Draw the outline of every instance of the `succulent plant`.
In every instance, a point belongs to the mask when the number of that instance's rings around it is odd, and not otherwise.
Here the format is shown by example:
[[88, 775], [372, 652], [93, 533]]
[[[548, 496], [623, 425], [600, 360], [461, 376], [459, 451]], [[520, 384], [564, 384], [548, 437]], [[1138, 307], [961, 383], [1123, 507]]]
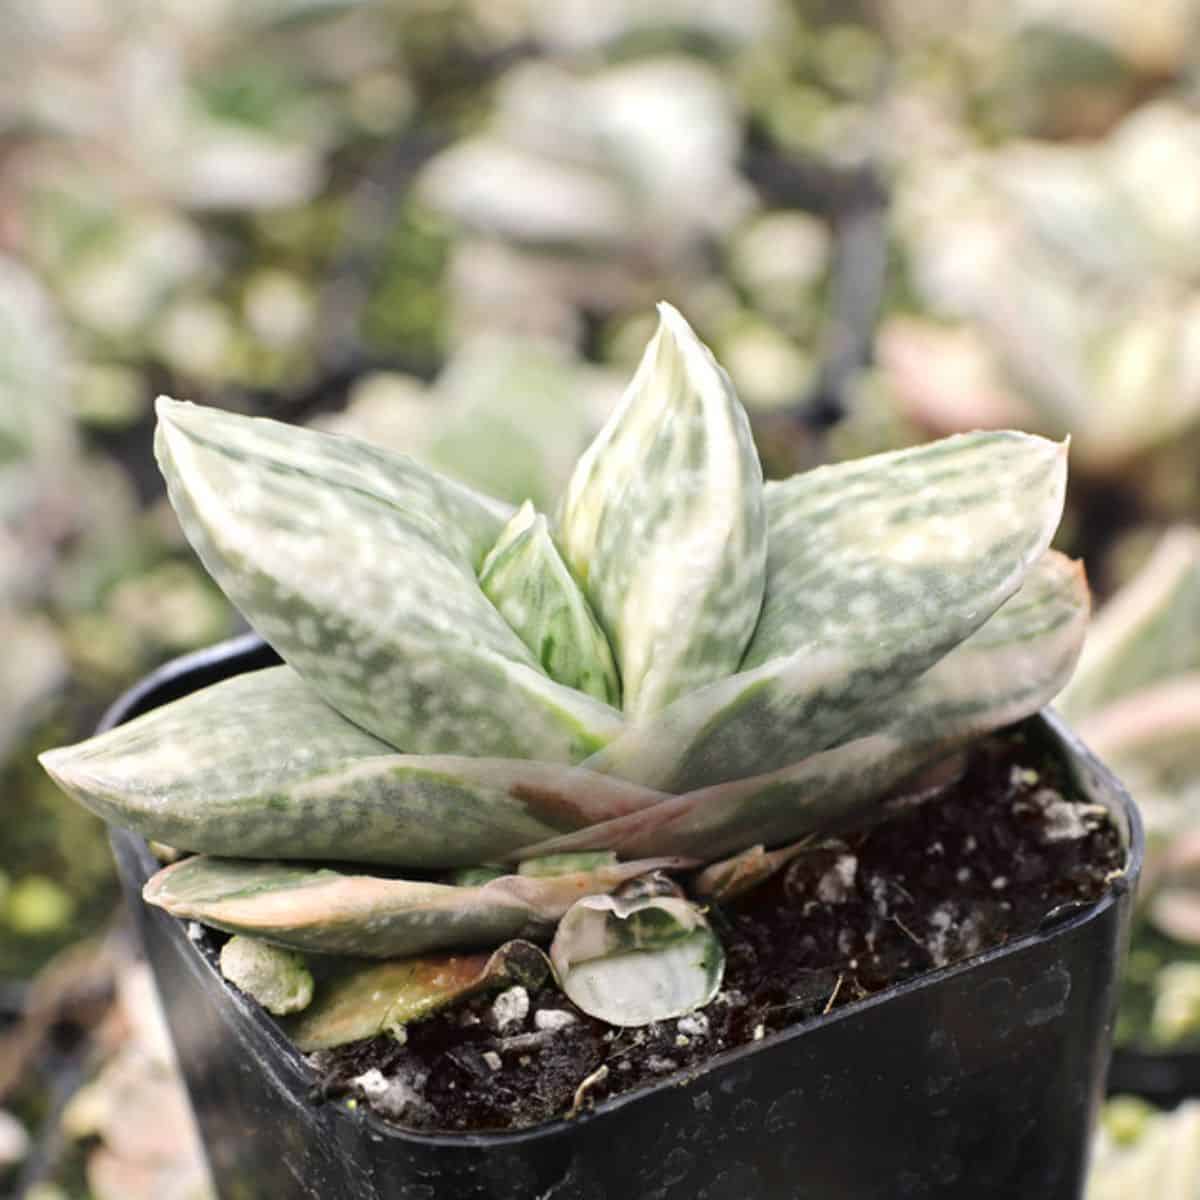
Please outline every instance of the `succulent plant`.
[[1058, 702], [1063, 711], [1076, 722], [1081, 735], [1120, 775], [1137, 798], [1147, 834], [1146, 860], [1139, 885], [1138, 912], [1128, 970], [1122, 1036], [1163, 1045], [1195, 1040], [1200, 1033], [1200, 965], [1195, 961], [1200, 942], [1200, 531], [1182, 524], [1166, 531], [1137, 575], [1104, 606], [1094, 624], [1076, 674]]
[[[677, 311], [663, 304], [660, 324], [624, 396], [574, 471], [556, 518], [492, 501], [399, 455], [359, 441], [160, 399], [157, 454], [184, 529], [207, 569], [286, 664], [229, 679], [41, 761], [63, 788], [107, 820], [192, 853], [148, 882], [147, 901], [217, 928], [306, 953], [406, 961], [403, 1003], [386, 987], [367, 988], [384, 1006], [365, 1027], [391, 1028], [398, 1017], [530, 969], [525, 940], [546, 941], [559, 983], [584, 1010], [615, 1024], [640, 1024], [702, 1007], [720, 987], [723, 953], [702, 907], [666, 876], [706, 865], [692, 896], [720, 895], [766, 877], [791, 851], [764, 850], [869, 818], [904, 780], [985, 732], [1035, 712], [1064, 686], [1082, 644], [1089, 602], [1082, 570], [1047, 548], [1062, 513], [1067, 448], [1012, 431], [971, 434], [764, 484], [748, 424], [729, 379]], [[500, 957], [426, 957], [503, 945]]]

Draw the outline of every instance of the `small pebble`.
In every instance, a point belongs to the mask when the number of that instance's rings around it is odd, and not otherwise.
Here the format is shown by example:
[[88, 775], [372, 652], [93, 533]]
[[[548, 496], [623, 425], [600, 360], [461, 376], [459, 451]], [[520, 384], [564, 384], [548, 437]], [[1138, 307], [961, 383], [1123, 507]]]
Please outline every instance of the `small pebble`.
[[710, 1026], [708, 1016], [701, 1012], [685, 1015], [676, 1022], [677, 1032], [690, 1038], [698, 1038], [706, 1036], [709, 1032]]
[[491, 1050], [483, 1052], [482, 1056], [483, 1060], [490, 1069], [494, 1072], [499, 1071], [502, 1065], [502, 1061], [500, 1056], [496, 1051]]
[[576, 1023], [576, 1017], [568, 1011], [555, 1009], [541, 1009], [534, 1014], [534, 1022], [535, 1028], [541, 1031], [557, 1031]]
[[816, 889], [817, 899], [826, 904], [835, 904], [845, 902], [852, 894], [857, 874], [858, 861], [855, 855], [846, 854], [839, 856], [833, 865], [818, 881]]
[[512, 1026], [522, 1024], [528, 1015], [530, 1007], [529, 995], [525, 987], [517, 985], [502, 992], [495, 998], [491, 1010], [492, 1025], [502, 1032]]

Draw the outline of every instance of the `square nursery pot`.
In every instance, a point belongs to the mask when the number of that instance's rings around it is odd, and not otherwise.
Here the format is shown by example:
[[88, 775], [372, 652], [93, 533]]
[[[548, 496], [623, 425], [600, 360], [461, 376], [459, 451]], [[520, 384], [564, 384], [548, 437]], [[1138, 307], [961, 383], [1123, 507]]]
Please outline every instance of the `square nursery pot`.
[[[1042, 737], [1069, 761], [1084, 792], [1111, 811], [1127, 847], [1126, 871], [1099, 902], [1056, 911], [1034, 934], [712, 1059], [706, 1066], [602, 1102], [591, 1113], [520, 1132], [443, 1135], [402, 1131], [363, 1109], [309, 1099], [315, 1076], [301, 1055], [257, 1006], [224, 984], [211, 953], [188, 938], [185, 924], [139, 901], [141, 887], [157, 866], [142, 839], [121, 830], [111, 833], [118, 866], [153, 968], [220, 1194], [226, 1200], [609, 1200], [900, 1200], [919, 1197], [941, 1200], [1077, 1200], [1084, 1190], [1090, 1130], [1104, 1088], [1116, 1002], [1116, 979], [1143, 849], [1139, 818], [1124, 788], [1053, 713], [1036, 718]], [[104, 729], [228, 676], [278, 661], [260, 641], [246, 637], [168, 664], [118, 701], [103, 720]]]

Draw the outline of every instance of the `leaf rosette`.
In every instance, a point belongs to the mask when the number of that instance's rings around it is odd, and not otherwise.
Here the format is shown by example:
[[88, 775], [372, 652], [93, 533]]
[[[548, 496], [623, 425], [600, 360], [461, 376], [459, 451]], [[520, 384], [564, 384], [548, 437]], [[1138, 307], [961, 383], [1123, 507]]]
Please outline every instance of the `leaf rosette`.
[[[1082, 643], [1089, 598], [1081, 570], [1047, 548], [1062, 513], [1066, 447], [1016, 432], [974, 433], [764, 484], [748, 421], [729, 378], [676, 310], [662, 304], [660, 324], [623, 398], [574, 471], [556, 515], [510, 509], [393, 452], [362, 442], [160, 398], [157, 454], [185, 534], [214, 578], [284, 664], [227, 680], [41, 760], [63, 789], [107, 820], [193, 854], [149, 881], [145, 899], [180, 915], [295, 952], [408, 962], [406, 999], [386, 1011], [413, 1014], [504, 974], [486, 956], [502, 945], [555, 939], [555, 973], [576, 1004], [614, 1024], [637, 1024], [707, 1004], [721, 980], [721, 945], [692, 899], [623, 898], [630, 881], [652, 871], [691, 871], [695, 895], [735, 895], [771, 873], [797, 840], [865, 818], [898, 783], [985, 732], [1038, 711], [1068, 680]], [[378, 1028], [379, 1012], [354, 1020], [347, 1000], [372, 989], [337, 974], [337, 1029]], [[422, 981], [447, 951], [463, 952], [461, 985], [432, 990]]]

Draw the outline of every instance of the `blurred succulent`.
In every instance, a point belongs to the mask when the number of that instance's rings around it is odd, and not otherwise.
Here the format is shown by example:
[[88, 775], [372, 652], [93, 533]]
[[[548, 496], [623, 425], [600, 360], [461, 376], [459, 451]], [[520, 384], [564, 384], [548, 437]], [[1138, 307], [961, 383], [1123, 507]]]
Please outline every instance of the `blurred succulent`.
[[[1094, 624], [1077, 671], [1058, 702], [1092, 747], [1112, 765], [1137, 799], [1147, 828], [1147, 856], [1138, 898], [1141, 915], [1159, 934], [1192, 948], [1200, 944], [1200, 530], [1180, 526], [1165, 533], [1139, 574], [1107, 603]], [[1148, 1032], [1153, 1040], [1170, 1044], [1200, 1035], [1200, 965], [1184, 960], [1159, 971], [1158, 950], [1139, 944], [1136, 935], [1131, 970], [1153, 967], [1144, 983], [1151, 989]]]
[[1158, 1112], [1144, 1102], [1131, 1097], [1119, 1097], [1106, 1104], [1094, 1150], [1085, 1200], [1131, 1200], [1151, 1196], [1158, 1200], [1196, 1200], [1200, 1175], [1200, 1105], [1191, 1100], [1170, 1113]]
[[579, 362], [559, 343], [496, 337], [477, 337], [457, 349], [432, 385], [397, 372], [379, 372], [363, 377], [352, 389], [345, 410], [314, 423], [323, 430], [353, 436], [419, 458], [429, 466], [500, 499], [518, 503], [527, 498], [541, 509], [552, 503], [565, 485], [577, 457], [600, 426], [621, 391], [617, 372]]
[[[524, 941], [548, 939], [559, 983], [582, 1008], [613, 1024], [637, 1024], [694, 1010], [716, 994], [724, 956], [702, 910], [675, 886], [643, 886], [647, 873], [717, 863], [701, 879], [743, 878], [750, 860], [783, 864], [757, 850], [866, 818], [891, 788], [980, 734], [1035, 712], [1063, 687], [1082, 643], [1089, 601], [1081, 569], [1047, 548], [1062, 513], [1066, 448], [1026, 434], [984, 432], [764, 484], [745, 415], [726, 375], [676, 310], [662, 304], [659, 326], [623, 398], [573, 471], [554, 522], [525, 505], [518, 512], [373, 445], [161, 399], [157, 451], [181, 523], [208, 570], [288, 664], [235, 677], [41, 761], [61, 786], [89, 808], [150, 838], [197, 853], [155, 875], [144, 896], [170, 912], [301, 952], [409, 960], [404, 1004], [372, 1016], [379, 1029], [446, 996], [532, 969]], [[502, 959], [425, 959], [431, 953], [504, 944]], [[388, 867], [376, 875], [313, 865], [323, 861]]]
[[[937, 433], [975, 427], [975, 422], [1022, 425], [1055, 437], [1071, 433], [1078, 468], [1111, 477], [1148, 452], [1170, 447], [1181, 435], [1200, 430], [1200, 295], [1195, 285], [1200, 222], [1200, 118], [1183, 107], [1162, 102], [1137, 111], [1102, 141], [1081, 145], [1017, 143], [986, 151], [960, 144], [952, 149], [930, 142], [940, 169], [918, 154], [897, 173], [897, 225], [908, 251], [913, 285], [930, 315], [950, 327], [941, 342], [928, 328], [895, 325], [884, 366], [906, 415], [920, 428]], [[963, 368], [966, 341], [972, 341], [971, 389], [958, 404], [947, 401], [945, 361]], [[1162, 188], [1148, 191], [1145, 179], [1158, 178]], [[1194, 486], [1185, 499], [1194, 507]]]

